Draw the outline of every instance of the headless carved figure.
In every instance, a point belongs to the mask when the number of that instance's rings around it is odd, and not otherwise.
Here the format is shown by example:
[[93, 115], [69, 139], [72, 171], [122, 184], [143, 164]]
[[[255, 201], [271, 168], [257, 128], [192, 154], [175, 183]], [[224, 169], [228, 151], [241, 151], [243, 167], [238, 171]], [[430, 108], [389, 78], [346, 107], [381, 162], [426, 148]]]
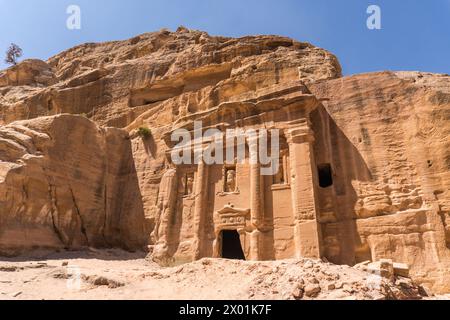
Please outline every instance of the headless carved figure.
[[226, 191], [229, 192], [235, 192], [236, 190], [236, 174], [234, 170], [228, 170], [227, 173], [226, 184], [227, 182]]
[[177, 196], [177, 173], [175, 169], [169, 169], [164, 175], [161, 181], [157, 204], [156, 226], [153, 233], [153, 237], [156, 244], [153, 251], [152, 258], [155, 262], [162, 264], [168, 264], [171, 257], [169, 253], [170, 237], [170, 219], [175, 211]]

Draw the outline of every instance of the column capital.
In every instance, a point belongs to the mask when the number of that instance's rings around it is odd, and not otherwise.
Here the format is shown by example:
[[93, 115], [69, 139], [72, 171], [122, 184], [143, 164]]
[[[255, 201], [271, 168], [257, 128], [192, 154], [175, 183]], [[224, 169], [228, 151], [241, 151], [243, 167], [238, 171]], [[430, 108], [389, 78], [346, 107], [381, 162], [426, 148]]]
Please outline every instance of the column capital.
[[285, 131], [285, 135], [288, 143], [290, 144], [295, 143], [304, 143], [309, 142], [311, 143], [315, 141], [314, 133], [311, 128], [307, 127], [299, 127], [301, 128], [296, 128], [288, 129]]

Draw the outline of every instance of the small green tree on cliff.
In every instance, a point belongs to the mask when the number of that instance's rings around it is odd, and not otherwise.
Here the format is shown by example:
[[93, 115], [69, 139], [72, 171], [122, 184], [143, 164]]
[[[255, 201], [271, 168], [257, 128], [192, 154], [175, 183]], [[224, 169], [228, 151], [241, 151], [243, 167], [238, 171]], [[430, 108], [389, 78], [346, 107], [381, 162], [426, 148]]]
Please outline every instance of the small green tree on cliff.
[[12, 43], [6, 52], [5, 63], [13, 65], [17, 65], [17, 59], [21, 57], [23, 53], [22, 49], [16, 44]]

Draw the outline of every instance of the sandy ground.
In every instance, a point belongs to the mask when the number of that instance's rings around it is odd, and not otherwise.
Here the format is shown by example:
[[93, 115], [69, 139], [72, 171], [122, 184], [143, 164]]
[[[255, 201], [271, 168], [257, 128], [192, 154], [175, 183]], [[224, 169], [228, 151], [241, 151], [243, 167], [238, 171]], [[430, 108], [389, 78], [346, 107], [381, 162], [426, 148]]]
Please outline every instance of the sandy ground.
[[170, 268], [163, 268], [152, 262], [146, 261], [143, 253], [132, 254], [116, 250], [100, 251], [93, 250], [86, 252], [56, 253], [36, 258], [25, 257], [10, 259], [0, 259], [0, 300], [40, 300], [81, 299], [85, 300], [100, 299], [136, 299], [153, 300], [166, 299], [187, 300], [191, 299], [202, 300], [285, 299], [283, 300], [306, 299], [380, 299], [390, 298], [415, 299], [420, 298], [415, 287], [406, 279], [401, 279], [395, 284], [386, 283], [382, 278], [345, 266], [337, 266], [319, 261], [305, 259], [271, 262], [249, 262], [218, 259], [205, 259], [192, 263]]

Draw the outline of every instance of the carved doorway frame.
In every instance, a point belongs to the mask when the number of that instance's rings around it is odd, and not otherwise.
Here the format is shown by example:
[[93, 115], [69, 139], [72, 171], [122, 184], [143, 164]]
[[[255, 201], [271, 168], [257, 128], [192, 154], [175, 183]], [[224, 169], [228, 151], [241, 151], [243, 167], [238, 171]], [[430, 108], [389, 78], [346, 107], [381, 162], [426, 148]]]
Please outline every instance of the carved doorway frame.
[[[213, 258], [222, 258], [222, 249], [223, 241], [222, 237], [223, 231], [237, 231], [240, 237], [241, 246], [245, 254], [246, 227], [248, 222], [250, 221], [250, 209], [244, 209], [236, 208], [230, 204], [221, 209], [216, 212], [215, 234], [215, 238], [213, 246]], [[248, 258], [246, 255], [246, 259]]]

